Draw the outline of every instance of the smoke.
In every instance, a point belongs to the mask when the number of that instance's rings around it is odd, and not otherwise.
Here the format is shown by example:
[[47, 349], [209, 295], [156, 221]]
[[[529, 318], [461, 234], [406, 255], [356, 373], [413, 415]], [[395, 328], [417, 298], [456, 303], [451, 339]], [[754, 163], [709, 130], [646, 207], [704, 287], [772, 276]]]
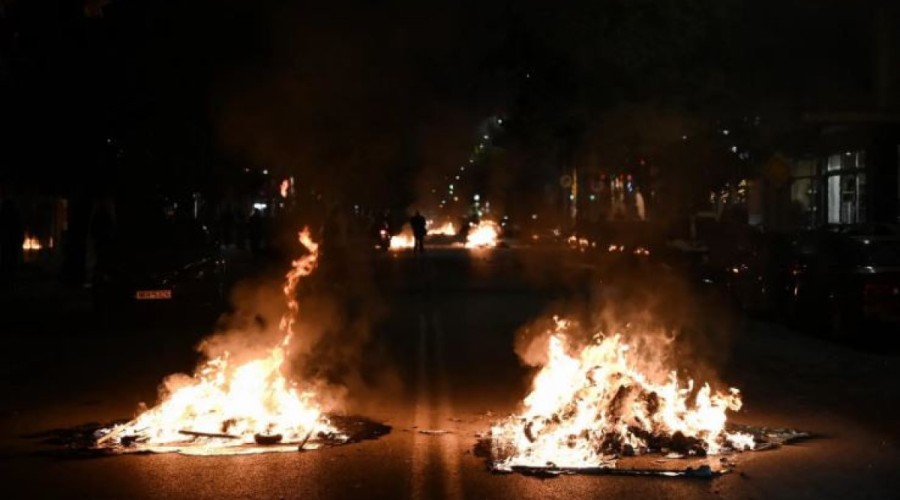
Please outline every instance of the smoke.
[[268, 169], [278, 175], [294, 175], [304, 190], [313, 189], [338, 202], [374, 207], [406, 206], [417, 198], [417, 177], [420, 170], [441, 171], [459, 154], [458, 141], [446, 139], [470, 132], [454, 115], [468, 116], [484, 99], [480, 81], [477, 51], [460, 25], [466, 22], [459, 6], [405, 2], [389, 5], [319, 5], [315, 7], [291, 5], [273, 7], [267, 19], [265, 55], [217, 74], [211, 107], [219, 141], [225, 152], [242, 163]]
[[545, 314], [517, 332], [514, 348], [522, 363], [530, 367], [541, 367], [547, 362], [547, 350], [551, 334], [557, 330], [556, 318], [572, 322], [566, 336], [576, 350], [594, 341], [596, 336], [620, 335], [631, 348], [631, 356], [640, 371], [661, 382], [673, 369], [682, 377], [706, 381], [715, 387], [729, 359], [735, 326], [731, 312], [717, 297], [702, 294], [684, 277], [676, 273], [665, 273], [656, 268], [639, 270], [631, 269], [618, 276], [610, 266], [598, 271], [597, 275], [587, 282], [587, 286], [549, 307]]

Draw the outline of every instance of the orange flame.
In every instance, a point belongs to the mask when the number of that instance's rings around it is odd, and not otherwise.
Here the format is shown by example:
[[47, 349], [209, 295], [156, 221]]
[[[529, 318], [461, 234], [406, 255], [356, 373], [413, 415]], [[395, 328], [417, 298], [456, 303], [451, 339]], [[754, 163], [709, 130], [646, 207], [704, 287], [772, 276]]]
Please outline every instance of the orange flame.
[[280, 184], [280, 194], [282, 198], [287, 198], [290, 186], [290, 182], [289, 179], [284, 179]]
[[525, 399], [523, 412], [491, 427], [493, 445], [513, 452], [496, 454], [507, 456], [499, 467], [525, 466], [592, 467], [614, 465], [614, 451], [607, 449], [610, 443], [629, 447], [637, 453], [648, 446], [647, 436], [671, 436], [678, 432], [703, 444], [707, 453], [716, 454], [725, 446], [740, 450], [754, 445], [752, 435], [725, 432], [726, 411], [738, 411], [742, 404], [739, 391], [733, 388], [725, 393], [713, 392], [707, 383], [696, 391], [692, 379], [682, 383], [673, 370], [662, 380], [653, 380], [638, 369], [636, 357], [620, 335], [596, 336], [593, 342], [579, 349], [573, 347], [569, 334], [570, 322], [557, 319], [555, 328], [550, 332], [546, 362], [534, 379], [532, 391]]
[[400, 234], [391, 236], [390, 241], [390, 250], [401, 250], [414, 248], [415, 240], [411, 230], [408, 228], [404, 227]]
[[286, 379], [282, 372], [288, 346], [294, 333], [293, 328], [299, 309], [295, 294], [298, 280], [313, 273], [318, 261], [318, 246], [310, 237], [308, 229], [299, 232], [299, 241], [307, 251], [304, 256], [293, 261], [291, 270], [286, 274], [283, 290], [287, 303], [287, 310], [282, 317], [279, 327], [283, 338], [263, 356], [240, 363], [232, 362], [232, 353], [228, 352], [201, 363], [192, 376], [178, 374], [167, 378], [161, 391], [161, 403], [145, 411], [132, 421], [114, 428], [97, 442], [124, 445], [132, 443], [140, 449], [151, 451], [176, 451], [192, 454], [230, 454], [260, 452], [260, 448], [249, 447], [259, 435], [270, 436], [279, 435], [284, 446], [267, 449], [274, 451], [296, 450], [298, 442], [305, 443], [314, 435], [325, 433], [337, 434], [318, 405], [315, 392], [299, 390], [297, 384]]
[[448, 221], [441, 225], [428, 230], [427, 234], [430, 235], [455, 236], [457, 232], [455, 227], [452, 222]]
[[492, 248], [497, 246], [500, 232], [500, 226], [495, 222], [488, 220], [483, 220], [470, 230], [467, 236], [467, 240], [465, 244], [466, 248]]

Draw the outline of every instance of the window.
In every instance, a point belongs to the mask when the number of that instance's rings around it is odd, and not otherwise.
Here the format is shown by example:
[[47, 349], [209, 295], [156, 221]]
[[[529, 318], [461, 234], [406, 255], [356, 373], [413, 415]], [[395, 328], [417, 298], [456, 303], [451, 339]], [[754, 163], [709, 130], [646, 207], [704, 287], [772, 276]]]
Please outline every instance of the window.
[[817, 184], [814, 178], [808, 177], [794, 179], [791, 185], [791, 202], [793, 214], [792, 217], [796, 217], [795, 222], [804, 227], [813, 227], [816, 223], [816, 216]]
[[827, 190], [826, 203], [827, 223], [836, 224], [852, 224], [866, 221], [865, 203], [866, 183], [866, 176], [863, 170], [865, 166], [865, 151], [859, 151], [832, 155], [828, 157], [826, 164], [826, 182]]
[[792, 166], [791, 203], [791, 212], [792, 224], [798, 225], [802, 227], [814, 227], [817, 222], [817, 205], [819, 186], [816, 176], [816, 163], [814, 159], [797, 160]]

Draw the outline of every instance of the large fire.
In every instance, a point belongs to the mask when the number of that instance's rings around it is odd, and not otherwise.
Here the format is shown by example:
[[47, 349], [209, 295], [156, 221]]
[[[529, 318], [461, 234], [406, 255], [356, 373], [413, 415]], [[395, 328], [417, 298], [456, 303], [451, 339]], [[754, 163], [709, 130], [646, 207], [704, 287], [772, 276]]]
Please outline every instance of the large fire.
[[692, 380], [681, 381], [673, 370], [655, 380], [639, 369], [637, 356], [619, 334], [608, 336], [597, 335], [589, 344], [579, 347], [572, 341], [570, 321], [556, 319], [555, 327], [549, 334], [545, 362], [533, 382], [532, 392], [525, 398], [523, 412], [491, 426], [491, 440], [498, 469], [510, 469], [515, 466], [572, 468], [615, 467], [615, 457], [634, 455], [667, 449], [685, 455], [703, 456], [727, 450], [753, 449], [754, 441], [752, 435], [726, 432], [726, 411], [738, 411], [742, 404], [739, 391], [733, 388], [726, 392], [713, 391], [707, 383], [697, 389]]
[[476, 248], [497, 247], [500, 230], [500, 226], [495, 222], [488, 220], [482, 220], [475, 226], [470, 229], [468, 233], [465, 245], [468, 248]]
[[[324, 435], [339, 436], [319, 407], [315, 392], [301, 389], [282, 373], [299, 307], [295, 295], [298, 281], [313, 272], [317, 264], [319, 246], [311, 240], [308, 230], [304, 229], [299, 235], [299, 241], [307, 251], [306, 255], [294, 261], [282, 288], [288, 305], [279, 325], [282, 340], [265, 354], [249, 361], [236, 362], [231, 352], [203, 361], [192, 376], [179, 374], [168, 377], [160, 390], [160, 404], [141, 413], [130, 422], [114, 427], [98, 441], [98, 445], [132, 447], [149, 451], [177, 451], [189, 454], [231, 454], [296, 450]], [[264, 448], [253, 444], [275, 444], [282, 445]]]

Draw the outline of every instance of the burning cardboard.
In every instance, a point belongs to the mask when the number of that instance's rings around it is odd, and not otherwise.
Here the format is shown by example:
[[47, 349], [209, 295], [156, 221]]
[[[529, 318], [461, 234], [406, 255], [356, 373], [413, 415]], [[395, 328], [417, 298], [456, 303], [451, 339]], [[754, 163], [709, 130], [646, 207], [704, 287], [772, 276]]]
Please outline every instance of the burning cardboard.
[[285, 377], [283, 371], [299, 308], [295, 295], [297, 285], [300, 279], [312, 273], [318, 263], [318, 245], [312, 241], [308, 231], [299, 232], [299, 241], [306, 251], [305, 255], [294, 261], [282, 288], [288, 307], [279, 325], [282, 340], [260, 355], [248, 359], [226, 352], [201, 363], [192, 376], [176, 375], [167, 378], [160, 392], [160, 403], [141, 412], [134, 420], [98, 431], [97, 446], [126, 451], [175, 452], [190, 454], [238, 454], [271, 451], [291, 451], [344, 441], [348, 437], [333, 426], [320, 405], [317, 393], [311, 386], [303, 387]]
[[501, 230], [499, 225], [495, 222], [488, 220], [483, 220], [470, 229], [466, 237], [465, 248], [493, 248], [497, 246], [499, 241], [499, 237]]
[[[494, 424], [487, 442], [492, 470], [496, 472], [519, 472], [532, 474], [603, 473], [650, 475], [712, 476], [729, 470], [712, 456], [760, 448], [776, 439], [745, 429], [726, 426], [727, 413], [739, 410], [742, 404], [740, 392], [734, 388], [715, 392], [707, 383], [698, 387], [691, 379], [681, 380], [674, 370], [655, 375], [641, 370], [637, 357], [621, 335], [596, 335], [586, 345], [573, 341], [575, 325], [570, 321], [555, 319], [553, 328], [546, 337], [546, 359], [534, 379], [531, 393], [525, 398], [522, 412]], [[694, 460], [688, 467], [679, 469], [648, 467], [644, 456], [683, 458]], [[792, 438], [802, 437], [802, 433], [783, 435], [779, 443]], [[631, 462], [627, 473], [622, 470], [622, 461]]]

